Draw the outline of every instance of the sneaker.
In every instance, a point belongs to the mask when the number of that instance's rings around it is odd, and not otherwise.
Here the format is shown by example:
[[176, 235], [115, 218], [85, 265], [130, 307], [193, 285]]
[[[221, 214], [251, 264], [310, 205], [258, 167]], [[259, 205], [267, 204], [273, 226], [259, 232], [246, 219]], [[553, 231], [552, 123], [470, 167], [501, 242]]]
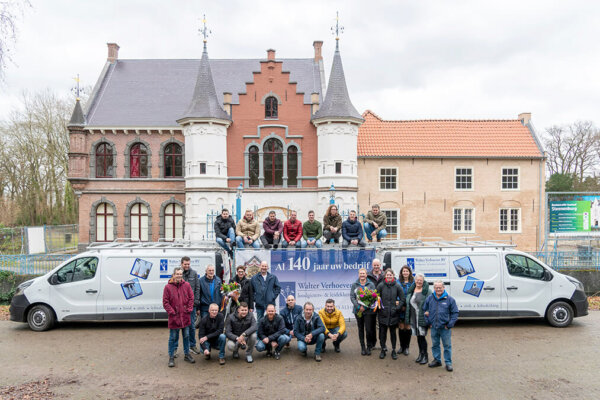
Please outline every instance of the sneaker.
[[379, 357], [380, 359], [384, 359], [386, 357], [386, 353], [385, 350], [381, 350]]
[[178, 354], [176, 352], [173, 357], [176, 358], [178, 358]]
[[168, 367], [174, 367], [175, 365], [174, 361], [174, 357], [169, 357]]
[[289, 342], [284, 346], [287, 348], [291, 347], [290, 346], [290, 343]]
[[453, 370], [453, 368], [451, 364], [446, 364], [446, 369], [448, 372], [452, 372]]
[[340, 351], [340, 347], [339, 344], [334, 344], [334, 350], [336, 353], [340, 353], [341, 349]]
[[205, 356], [205, 360], [210, 360], [211, 358], [211, 354], [210, 353], [206, 355]]
[[224, 365], [225, 363], [225, 359], [223, 358], [219, 358], [219, 363], [220, 365]]
[[317, 362], [321, 362], [322, 360], [321, 356], [319, 355], [315, 355], [315, 361]]
[[194, 346], [192, 347], [190, 347], [190, 351], [196, 355], [199, 355], [200, 353], [200, 349], [199, 351], [198, 347]]
[[307, 351], [303, 351], [302, 353], [301, 351], [301, 355], [305, 357], [307, 357]]
[[431, 363], [430, 362], [428, 366], [431, 368], [438, 367], [440, 367], [442, 365], [441, 361], [436, 360], [434, 359]]
[[274, 354], [274, 358], [277, 360], [281, 359], [280, 358], [280, 352], [276, 351]]
[[233, 353], [233, 358], [235, 359], [239, 359], [239, 354], [238, 350], [234, 350]]
[[253, 358], [252, 355], [246, 355], [246, 357], [247, 363], [251, 363], [253, 362]]
[[194, 358], [188, 353], [189, 354], [185, 354], [184, 359], [184, 361], [188, 362], [192, 364], [196, 363], [195, 362]]

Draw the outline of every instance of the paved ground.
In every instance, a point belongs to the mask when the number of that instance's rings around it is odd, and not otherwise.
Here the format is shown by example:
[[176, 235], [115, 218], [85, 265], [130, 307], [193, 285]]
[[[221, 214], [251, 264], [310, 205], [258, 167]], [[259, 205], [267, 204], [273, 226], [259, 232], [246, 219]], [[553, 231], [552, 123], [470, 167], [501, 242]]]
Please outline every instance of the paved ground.
[[552, 328], [540, 320], [486, 321], [461, 321], [453, 332], [454, 362], [455, 372], [449, 373], [442, 368], [431, 369], [414, 363], [417, 345], [413, 339], [410, 357], [401, 356], [396, 362], [390, 359], [380, 360], [376, 353], [369, 357], [360, 356], [354, 324], [350, 325], [348, 339], [342, 344], [342, 353], [326, 352], [321, 363], [301, 357], [296, 350], [285, 351], [279, 361], [256, 356], [253, 365], [241, 360], [232, 360], [228, 352], [226, 366], [219, 367], [216, 355], [210, 362], [196, 355], [197, 364], [191, 365], [178, 358], [176, 368], [167, 368], [167, 329], [164, 323], [63, 324], [57, 329], [42, 333], [31, 332], [25, 324], [0, 321], [0, 352], [3, 368], [0, 377], [0, 398], [22, 398], [32, 393], [40, 398], [106, 399], [111, 398], [187, 399], [196, 398], [269, 398], [308, 399], [319, 398], [354, 399], [367, 398], [454, 399], [600, 399], [600, 312], [594, 311], [589, 316], [575, 319], [573, 325], [565, 329]]

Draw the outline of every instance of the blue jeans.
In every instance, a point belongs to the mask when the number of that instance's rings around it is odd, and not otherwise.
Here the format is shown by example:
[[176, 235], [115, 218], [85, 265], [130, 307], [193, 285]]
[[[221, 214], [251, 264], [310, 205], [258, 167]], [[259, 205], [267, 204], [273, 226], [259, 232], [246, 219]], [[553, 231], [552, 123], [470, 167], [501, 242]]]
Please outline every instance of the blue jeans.
[[255, 305], [255, 309], [257, 314], [257, 321], [260, 321], [263, 317], [265, 313], [265, 308], [261, 307], [262, 306]]
[[189, 346], [192, 347], [196, 347], [195, 329], [196, 315], [197, 310], [195, 306], [194, 308], [190, 315], [191, 319], [191, 325], [187, 328], [189, 328]]
[[[291, 337], [287, 335], [283, 334], [278, 337], [277, 342], [278, 345], [275, 350], [276, 352], [280, 352], [286, 344], [290, 342], [291, 341]], [[268, 345], [270, 348], [270, 342], [267, 346], [262, 340], [257, 340], [257, 343], [255, 347], [258, 352], [261, 352], [266, 350]]]
[[173, 357], [178, 346], [179, 336], [179, 331], [182, 331], [183, 340], [184, 354], [189, 354], [190, 350], [189, 339], [189, 326], [184, 328], [178, 329], [170, 329], [169, 339], [168, 344], [168, 349], [169, 357]]
[[298, 349], [299, 351], [303, 353], [307, 351], [307, 345], [311, 345], [316, 344], [315, 351], [315, 355], [320, 355], [325, 338], [325, 335], [322, 333], [317, 336], [318, 337], [313, 337], [311, 341], [308, 343], [302, 340], [298, 339], [297, 343]]
[[[369, 223], [364, 223], [364, 230], [366, 237], [367, 240], [371, 240], [371, 235], [375, 229], [373, 225]], [[385, 229], [381, 229], [377, 234], [377, 239], [380, 240], [386, 237], [388, 233]]]
[[[347, 336], [347, 332], [346, 330], [343, 334], [339, 335], [337, 340], [333, 341], [334, 346], [339, 346], [339, 345]], [[338, 327], [332, 329], [331, 330], [330, 328], [329, 333], [334, 334], [338, 333], [338, 332], [340, 328]], [[324, 341], [329, 340], [329, 337], [327, 336], [326, 335]]]
[[[281, 246], [282, 248], [286, 248], [290, 245], [289, 244], [285, 239], [282, 239], [281, 242]], [[301, 245], [302, 239], [301, 239], [295, 243], [295, 248], [301, 248]]]
[[218, 347], [219, 351], [219, 358], [225, 358], [226, 334], [220, 334], [215, 342], [215, 340], [208, 340], [204, 342], [201, 346], [203, 350], [207, 350], [211, 351], [211, 345], [212, 347], [215, 343]]
[[[243, 249], [245, 246], [245, 244], [243, 239], [241, 236], [237, 236], [236, 239], [237, 248], [239, 249]], [[256, 249], [259, 249], [260, 247], [260, 242], [257, 238], [257, 240], [254, 240], [250, 246]]]
[[[321, 248], [322, 246], [322, 241], [319, 239], [318, 238], [315, 242], [314, 246], [317, 248]], [[309, 245], [308, 244], [307, 240], [302, 239], [301, 242], [301, 248], [305, 248]], [[308, 240], [311, 241], [315, 239], [314, 237], [309, 237]]]
[[228, 244], [221, 238], [217, 237], [216, 242], [228, 252], [232, 250], [232, 248], [233, 244], [236, 239], [234, 228], [230, 227], [226, 235], [230, 240], [229, 244]]
[[447, 365], [452, 365], [451, 353], [452, 349], [451, 342], [451, 329], [438, 329], [431, 327], [432, 354], [434, 359], [441, 362], [440, 338], [444, 348], [444, 360]]

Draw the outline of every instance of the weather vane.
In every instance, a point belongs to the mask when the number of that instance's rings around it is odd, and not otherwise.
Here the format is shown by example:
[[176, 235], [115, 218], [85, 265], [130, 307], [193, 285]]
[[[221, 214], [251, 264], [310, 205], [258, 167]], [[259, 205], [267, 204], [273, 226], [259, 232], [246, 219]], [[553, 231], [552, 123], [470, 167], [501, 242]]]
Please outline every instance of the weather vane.
[[202, 21], [203, 26], [201, 29], [197, 30], [202, 34], [203, 38], [204, 47], [206, 47], [207, 39], [209, 35], [209, 34], [213, 33], [207, 28], [206, 23], [206, 18], [204, 13]]
[[332, 34], [336, 35], [335, 36], [336, 42], [336, 47], [338, 47], [339, 39], [340, 34], [342, 34], [344, 30], [344, 27], [339, 25], [339, 12], [336, 11], [336, 23], [334, 27], [331, 27]]
[[76, 84], [71, 90], [76, 96], [76, 100], [80, 100], [80, 95], [85, 92], [84, 91], [80, 86], [80, 78], [78, 73], [77, 76], [73, 78], [75, 80]]

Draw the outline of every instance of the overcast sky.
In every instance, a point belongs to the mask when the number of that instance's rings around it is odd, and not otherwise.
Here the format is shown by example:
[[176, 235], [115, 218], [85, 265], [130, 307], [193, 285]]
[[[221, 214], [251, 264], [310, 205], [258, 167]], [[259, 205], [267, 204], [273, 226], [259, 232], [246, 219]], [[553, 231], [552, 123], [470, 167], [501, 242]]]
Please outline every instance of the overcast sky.
[[0, 85], [0, 119], [16, 105], [22, 92], [48, 88], [67, 93], [74, 84], [72, 78], [79, 72], [83, 85], [94, 85], [106, 60], [106, 42], [117, 42], [120, 46], [119, 58], [200, 58], [202, 45], [198, 30], [204, 12], [212, 33], [208, 42], [210, 58], [266, 58], [266, 49], [275, 48], [279, 58], [312, 58], [314, 40], [324, 40], [323, 53], [328, 77], [335, 44], [330, 28], [334, 23], [337, 9], [344, 32], [339, 43], [351, 98], [359, 112], [369, 109], [385, 119], [513, 119], [521, 112], [531, 112], [534, 124], [539, 132], [552, 125], [584, 120], [600, 123], [600, 1], [447, 1], [376, 1], [281, 1], [104, 0], [100, 1], [31, 0], [32, 6], [19, 22], [19, 37], [12, 54], [14, 62], [7, 67], [5, 82]]

